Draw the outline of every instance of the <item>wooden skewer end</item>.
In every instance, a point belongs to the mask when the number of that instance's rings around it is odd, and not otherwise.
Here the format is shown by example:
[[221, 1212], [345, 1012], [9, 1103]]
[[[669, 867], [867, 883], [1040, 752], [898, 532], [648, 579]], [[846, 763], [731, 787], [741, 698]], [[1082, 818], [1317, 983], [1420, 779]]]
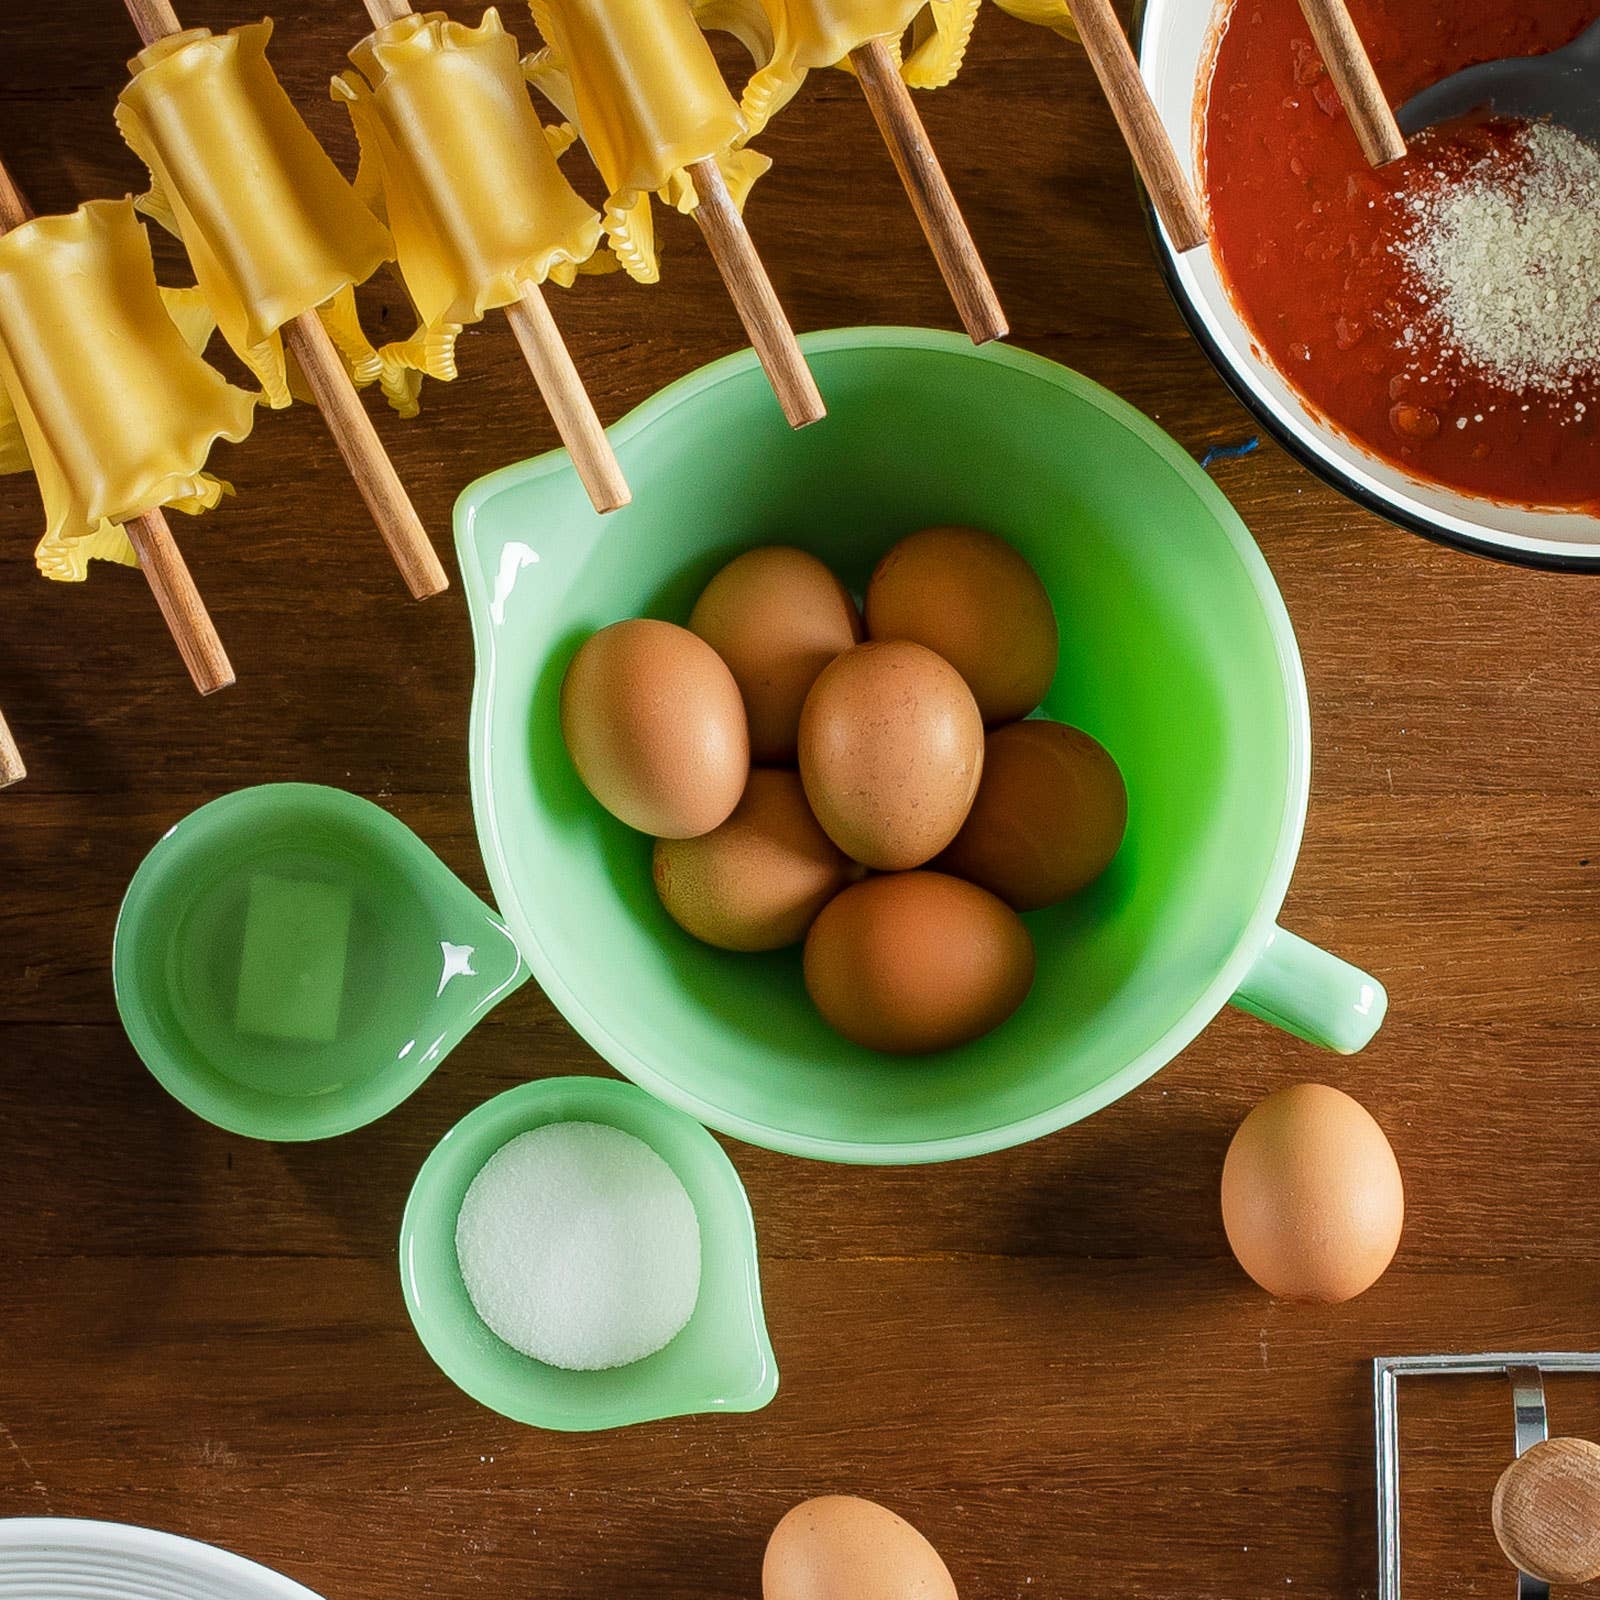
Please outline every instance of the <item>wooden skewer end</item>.
[[308, 311], [283, 326], [282, 335], [304, 375], [337, 446], [413, 598], [428, 598], [448, 588], [448, 577], [352, 383], [335, 346], [316, 311]]
[[715, 160], [708, 158], [688, 167], [698, 199], [694, 214], [747, 334], [791, 427], [799, 429], [825, 417], [826, 409], [790, 324]]
[[1067, 0], [1070, 14], [1146, 188], [1175, 251], [1183, 254], [1207, 242], [1208, 228], [1203, 209], [1183, 169], [1138, 68], [1138, 64], [1110, 0]]
[[186, 563], [161, 510], [153, 510], [124, 524], [124, 529], [139, 558], [140, 565], [198, 692], [208, 696], [235, 684], [234, 671]]
[[1300, 0], [1301, 7], [1325, 66], [1339, 94], [1366, 160], [1374, 167], [1384, 166], [1407, 155], [1406, 141], [1344, 0]]
[[503, 307], [524, 357], [595, 509], [603, 514], [625, 507], [633, 499], [613, 450], [540, 288], [525, 282], [520, 299]]
[[1003, 338], [1009, 330], [1007, 319], [911, 95], [884, 40], [871, 40], [850, 55], [857, 78], [966, 330], [976, 345]]
[[182, 26], [169, 0], [125, 0], [126, 9], [144, 45], [148, 46], [182, 30]]

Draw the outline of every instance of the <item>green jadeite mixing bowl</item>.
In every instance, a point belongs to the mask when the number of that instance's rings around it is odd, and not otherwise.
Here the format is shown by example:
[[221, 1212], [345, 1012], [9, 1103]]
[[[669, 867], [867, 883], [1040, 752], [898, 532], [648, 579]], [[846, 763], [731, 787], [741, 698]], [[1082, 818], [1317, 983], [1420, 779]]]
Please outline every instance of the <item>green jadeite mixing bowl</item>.
[[[1081, 376], [1033, 355], [925, 330], [878, 328], [817, 333], [802, 341], [830, 411], [827, 420], [796, 434], [787, 428], [749, 351], [702, 369], [657, 395], [611, 431], [636, 499], [605, 519], [594, 514], [564, 452], [508, 468], [471, 485], [456, 506], [457, 545], [475, 628], [479, 670], [472, 711], [471, 777], [480, 838], [500, 908], [541, 986], [586, 1039], [627, 1077], [715, 1128], [771, 1148], [819, 1158], [880, 1163], [960, 1158], [1032, 1139], [1090, 1114], [1157, 1072], [1230, 1002], [1327, 1048], [1358, 1050], [1379, 1026], [1387, 1001], [1378, 982], [1275, 925], [1302, 837], [1309, 775], [1309, 712], [1294, 634], [1266, 564], [1238, 516], [1196, 463], [1150, 421]], [[1108, 874], [1077, 899], [1027, 918], [1039, 952], [1037, 985], [1023, 1009], [997, 1032], [953, 1052], [911, 1060], [874, 1055], [834, 1035], [807, 1002], [797, 951], [738, 957], [698, 944], [669, 921], [652, 891], [649, 841], [607, 816], [583, 789], [561, 743], [557, 691], [573, 651], [597, 627], [638, 614], [682, 621], [708, 577], [742, 548], [779, 541], [813, 550], [859, 591], [879, 555], [908, 530], [951, 521], [986, 527], [1014, 543], [1043, 577], [1060, 620], [1061, 662], [1043, 711], [1092, 732], [1120, 762], [1131, 800], [1127, 840]]]

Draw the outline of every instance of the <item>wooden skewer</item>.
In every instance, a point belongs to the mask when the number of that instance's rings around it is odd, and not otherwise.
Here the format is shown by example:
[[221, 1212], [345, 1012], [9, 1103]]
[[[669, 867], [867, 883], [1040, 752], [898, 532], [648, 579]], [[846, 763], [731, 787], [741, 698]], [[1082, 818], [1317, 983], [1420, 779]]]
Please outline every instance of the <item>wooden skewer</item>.
[[1005, 336], [1009, 324], [908, 89], [884, 40], [873, 40], [853, 51], [850, 58], [867, 101], [963, 323], [974, 344], [982, 344]]
[[596, 510], [603, 514], [629, 504], [632, 496], [607, 436], [539, 286], [524, 281], [519, 299], [503, 308], [528, 367]]
[[2, 715], [0, 715], [0, 789], [21, 781], [26, 775], [26, 768], [19, 750]]
[[[286, 346], [298, 361], [338, 447], [377, 526], [414, 598], [426, 598], [449, 587], [445, 571], [316, 311], [303, 312], [281, 329]], [[126, 9], [145, 46], [182, 30], [169, 0], [125, 0]]]
[[[504, 307], [527, 365], [596, 510], [603, 514], [630, 503], [631, 493], [595, 409], [538, 284], [523, 281], [519, 300]], [[409, 0], [363, 0], [375, 29], [414, 13]]]
[[1319, 52], [1344, 105], [1364, 155], [1375, 168], [1405, 157], [1407, 144], [1344, 0], [1299, 0]]
[[714, 158], [708, 158], [688, 166], [698, 199], [694, 214], [755, 351], [791, 426], [799, 429], [826, 416], [826, 408], [768, 276]]
[[[234, 671], [197, 588], [161, 510], [157, 507], [122, 524], [196, 689], [205, 696], [234, 684]], [[0, 162], [0, 236], [29, 220], [33, 210]]]
[[448, 579], [401, 482], [350, 379], [346, 367], [319, 316], [313, 311], [297, 316], [282, 328], [285, 344], [299, 364], [336, 445], [413, 598], [424, 599], [448, 587]]
[[1181, 254], [1206, 242], [1207, 225], [1199, 203], [1185, 175], [1139, 71], [1137, 61], [1109, 0], [1066, 0], [1070, 14], [1151, 199], [1175, 249]]

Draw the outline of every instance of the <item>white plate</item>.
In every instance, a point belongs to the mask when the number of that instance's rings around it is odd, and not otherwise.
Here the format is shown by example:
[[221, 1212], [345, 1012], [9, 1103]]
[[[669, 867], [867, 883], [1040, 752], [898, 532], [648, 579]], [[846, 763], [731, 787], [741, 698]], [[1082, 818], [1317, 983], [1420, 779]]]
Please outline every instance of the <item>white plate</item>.
[[68, 1519], [0, 1519], [0, 1600], [320, 1600], [310, 1590], [261, 1566], [218, 1548], [157, 1531], [118, 1524]]
[[[1255, 349], [1254, 341], [1218, 276], [1210, 251], [1204, 247], [1177, 257], [1160, 225], [1154, 225], [1159, 260], [1175, 299], [1195, 335], [1228, 383], [1274, 437], [1307, 465], [1357, 502], [1422, 535], [1478, 553], [1526, 564], [1563, 570], [1600, 569], [1600, 518], [1572, 511], [1524, 509], [1466, 496], [1410, 476], [1328, 427]], [[1136, 26], [1141, 67], [1159, 112], [1191, 177], [1195, 174], [1197, 134], [1215, 20], [1227, 0], [1138, 0]]]

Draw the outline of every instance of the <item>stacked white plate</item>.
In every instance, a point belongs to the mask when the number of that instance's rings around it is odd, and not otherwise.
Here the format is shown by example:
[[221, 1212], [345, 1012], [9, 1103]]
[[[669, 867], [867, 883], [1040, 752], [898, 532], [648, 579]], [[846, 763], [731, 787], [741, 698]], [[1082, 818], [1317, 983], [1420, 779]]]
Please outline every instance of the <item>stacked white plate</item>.
[[0, 1519], [0, 1600], [320, 1600], [310, 1590], [261, 1566], [219, 1549], [162, 1532], [116, 1524], [64, 1519]]

